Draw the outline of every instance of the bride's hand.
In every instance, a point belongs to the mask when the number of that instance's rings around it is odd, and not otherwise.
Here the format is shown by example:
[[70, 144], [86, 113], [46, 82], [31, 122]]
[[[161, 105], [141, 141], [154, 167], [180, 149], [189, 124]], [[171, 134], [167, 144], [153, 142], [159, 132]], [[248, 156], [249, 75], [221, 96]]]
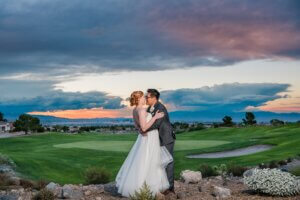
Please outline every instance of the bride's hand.
[[155, 115], [154, 117], [155, 119], [159, 119], [164, 117], [164, 113], [159, 111], [160, 110], [158, 110]]

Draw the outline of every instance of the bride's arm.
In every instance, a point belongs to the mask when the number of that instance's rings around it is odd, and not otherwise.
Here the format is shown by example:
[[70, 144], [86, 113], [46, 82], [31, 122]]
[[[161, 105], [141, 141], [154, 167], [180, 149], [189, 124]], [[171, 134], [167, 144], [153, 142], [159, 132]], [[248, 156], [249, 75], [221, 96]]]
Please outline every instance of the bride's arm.
[[160, 113], [158, 112], [153, 116], [149, 122], [146, 122], [146, 119], [147, 113], [145, 109], [140, 109], [139, 112], [139, 116], [140, 126], [143, 132], [144, 132], [150, 127], [151, 127], [156, 120], [161, 118], [164, 117], [164, 113]]

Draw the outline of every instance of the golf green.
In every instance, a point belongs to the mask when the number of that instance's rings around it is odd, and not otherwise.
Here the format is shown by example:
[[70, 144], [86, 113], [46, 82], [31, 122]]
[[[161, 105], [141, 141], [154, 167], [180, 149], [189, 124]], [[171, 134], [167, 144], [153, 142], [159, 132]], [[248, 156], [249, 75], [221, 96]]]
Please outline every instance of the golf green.
[[[128, 152], [134, 143], [134, 141], [85, 141], [81, 142], [76, 142], [59, 144], [53, 145], [53, 147], [62, 148], [77, 148], [88, 149], [106, 151]], [[211, 140], [183, 140], [185, 141], [180, 141], [176, 142], [175, 147], [175, 151], [180, 150], [184, 150], [201, 149], [205, 148], [212, 147], [224, 144], [228, 144], [230, 142], [225, 141]]]

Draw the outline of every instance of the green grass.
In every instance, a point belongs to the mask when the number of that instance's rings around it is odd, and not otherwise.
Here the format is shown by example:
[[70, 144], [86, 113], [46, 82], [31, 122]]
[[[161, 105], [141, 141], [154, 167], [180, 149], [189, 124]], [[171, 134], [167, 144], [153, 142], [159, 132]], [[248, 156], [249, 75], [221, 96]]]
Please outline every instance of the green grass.
[[[77, 148], [88, 149], [97, 150], [117, 152], [128, 152], [131, 148], [135, 141], [85, 141], [81, 142], [75, 142], [52, 145], [55, 147], [60, 148]], [[183, 150], [202, 149], [217, 146], [223, 144], [227, 144], [231, 142], [226, 141], [207, 140], [203, 141], [191, 140], [186, 140], [180, 141], [179, 139], [179, 141], [175, 143], [175, 146], [176, 150]]]
[[300, 166], [298, 167], [296, 167], [291, 170], [290, 173], [294, 174], [292, 175], [300, 176]]
[[[17, 164], [17, 171], [27, 178], [36, 179], [44, 179], [60, 183], [84, 183], [84, 178], [83, 174], [86, 168], [94, 166], [103, 166], [110, 170], [113, 175], [112, 180], [113, 180], [126, 157], [137, 136], [136, 134], [115, 135], [103, 134], [87, 134], [67, 135], [59, 133], [48, 133], [50, 134], [12, 138], [0, 139], [0, 153], [7, 155]], [[177, 178], [182, 170], [187, 169], [197, 170], [200, 164], [206, 163], [210, 165], [232, 162], [246, 166], [256, 165], [262, 162], [268, 162], [272, 160], [281, 160], [296, 156], [300, 151], [300, 128], [299, 124], [291, 124], [279, 127], [255, 127], [207, 129], [193, 132], [178, 134], [175, 147], [175, 174]], [[270, 150], [250, 155], [230, 158], [210, 159], [196, 159], [186, 158], [185, 156], [191, 154], [228, 150], [254, 145], [255, 144], [270, 144], [275, 146]]]

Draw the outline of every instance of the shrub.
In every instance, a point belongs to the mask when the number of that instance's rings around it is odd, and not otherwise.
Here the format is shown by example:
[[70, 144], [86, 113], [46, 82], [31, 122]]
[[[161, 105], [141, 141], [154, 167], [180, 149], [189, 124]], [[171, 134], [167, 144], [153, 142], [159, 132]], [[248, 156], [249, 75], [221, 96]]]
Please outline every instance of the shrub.
[[268, 167], [269, 165], [269, 168], [274, 169], [272, 168], [277, 168], [278, 166], [277, 162], [273, 160], [269, 163]]
[[299, 194], [300, 190], [299, 180], [293, 175], [287, 172], [280, 171], [279, 169], [255, 169], [257, 168], [246, 171], [244, 174], [244, 183], [251, 189], [257, 192], [266, 194], [274, 196], [290, 196], [294, 195]]
[[234, 176], [242, 176], [244, 172], [249, 168], [241, 166], [240, 166], [233, 163], [230, 163], [227, 168], [227, 172], [228, 174], [232, 174]]
[[24, 179], [20, 179], [20, 186], [22, 186], [24, 188], [34, 188], [34, 182], [30, 180]]
[[288, 164], [289, 163], [293, 161], [293, 158], [289, 157], [287, 160]]
[[14, 183], [7, 174], [4, 174], [0, 173], [0, 188], [3, 187], [13, 185]]
[[148, 186], [145, 181], [143, 185], [139, 190], [140, 191], [135, 191], [133, 195], [130, 194], [129, 199], [132, 200], [154, 200], [155, 198], [155, 197], [152, 193], [149, 186]]
[[220, 175], [224, 176], [227, 172], [227, 166], [224, 164], [220, 164], [222, 165], [217, 165], [213, 166], [213, 168], [217, 175]]
[[199, 171], [201, 172], [203, 177], [217, 176], [218, 175], [214, 168], [212, 166], [205, 164], [201, 164], [199, 167]]
[[259, 163], [259, 168], [262, 169], [268, 168], [267, 164], [263, 163], [261, 163], [260, 165]]
[[285, 160], [282, 160], [278, 161], [278, 163], [280, 166], [288, 164], [287, 163], [287, 161]]
[[12, 161], [14, 160], [12, 160], [8, 157], [6, 155], [0, 154], [0, 165], [8, 165], [12, 167], [15, 167], [16, 166], [14, 162]]
[[44, 180], [39, 180], [35, 182], [33, 187], [34, 189], [41, 190], [45, 188], [49, 182], [48, 182]]
[[99, 184], [108, 183], [110, 179], [111, 175], [111, 174], [106, 168], [102, 167], [91, 167], [87, 169], [85, 173], [85, 179], [87, 184]]
[[46, 189], [44, 189], [40, 190], [35, 196], [33, 196], [32, 200], [54, 200], [55, 198], [54, 194], [52, 194], [54, 193]]

